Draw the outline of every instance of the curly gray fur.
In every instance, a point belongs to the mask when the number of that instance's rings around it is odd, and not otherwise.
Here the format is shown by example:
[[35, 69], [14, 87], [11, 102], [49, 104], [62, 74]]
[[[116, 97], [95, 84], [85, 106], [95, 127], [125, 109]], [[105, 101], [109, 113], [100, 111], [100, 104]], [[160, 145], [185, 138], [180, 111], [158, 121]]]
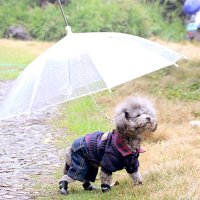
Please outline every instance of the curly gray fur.
[[65, 157], [65, 161], [64, 172], [63, 170], [64, 174], [65, 175], [66, 175], [68, 171], [69, 167], [71, 164], [71, 146], [70, 146], [66, 148]]
[[[116, 129], [122, 136], [124, 143], [134, 152], [141, 148], [140, 147], [141, 142], [143, 139], [143, 133], [148, 132], [152, 132], [156, 130], [157, 126], [157, 124], [155, 114], [156, 116], [155, 111], [152, 104], [149, 100], [139, 97], [131, 97], [126, 100], [117, 106], [116, 110], [115, 119]], [[139, 172], [139, 171], [129, 175], [132, 179], [134, 185], [142, 184], [142, 178]]]
[[149, 100], [139, 97], [129, 97], [129, 98], [117, 106], [116, 111], [115, 118], [116, 130], [121, 134], [123, 138], [125, 143], [133, 150], [138, 149], [143, 138], [143, 133], [146, 132], [152, 132], [156, 130], [157, 125], [155, 115], [155, 111], [153, 107], [151, 102]]
[[65, 160], [68, 165], [70, 166], [71, 162], [71, 146], [70, 146], [66, 148]]
[[75, 180], [70, 177], [67, 175], [63, 175], [61, 179], [61, 181], [68, 181], [66, 182], [71, 183], [75, 181]]
[[142, 178], [139, 172], [139, 171], [128, 175], [131, 177], [134, 187], [136, 185], [138, 185], [142, 184]]
[[100, 174], [101, 184], [104, 184], [111, 185], [112, 181], [112, 175], [110, 175], [106, 173], [101, 170]]

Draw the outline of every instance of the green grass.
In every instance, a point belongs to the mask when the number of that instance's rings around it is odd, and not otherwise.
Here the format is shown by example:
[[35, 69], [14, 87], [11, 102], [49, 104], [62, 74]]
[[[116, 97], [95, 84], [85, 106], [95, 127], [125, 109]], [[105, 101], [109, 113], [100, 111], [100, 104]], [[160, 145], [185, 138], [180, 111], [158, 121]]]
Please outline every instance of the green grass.
[[[187, 181], [183, 180], [186, 179], [189, 172], [187, 166], [176, 166], [178, 167], [164, 168], [159, 171], [152, 171], [143, 177], [144, 179], [144, 185], [141, 187], [133, 187], [129, 178], [128, 180], [128, 175], [123, 171], [118, 172], [118, 175], [114, 174], [113, 179], [115, 180], [119, 180], [119, 177], [125, 177], [120, 180], [120, 184], [113, 187], [111, 193], [102, 193], [100, 189], [100, 182], [99, 178], [95, 183], [95, 184], [99, 189], [95, 191], [84, 191], [80, 183], [77, 182], [70, 185], [69, 188], [69, 195], [65, 196], [58, 194], [57, 182], [56, 181], [52, 184], [47, 186], [44, 193], [39, 197], [35, 198], [38, 200], [43, 199], [48, 200], [46, 199], [75, 200], [112, 200], [114, 199], [119, 200], [123, 199], [132, 200], [136, 200], [140, 199], [145, 200], [153, 199], [151, 196], [155, 190], [159, 193], [165, 193], [165, 194], [157, 198], [159, 199], [166, 200], [173, 199], [175, 200], [179, 198], [184, 199], [184, 193], [181, 198], [180, 191], [187, 190]], [[57, 172], [55, 176], [59, 179], [61, 174]], [[41, 187], [38, 184], [37, 189]], [[165, 191], [174, 191], [168, 193]], [[184, 178], [183, 179], [182, 181], [180, 177]], [[188, 199], [193, 199], [188, 197]]]
[[0, 46], [0, 80], [8, 80], [17, 78], [20, 73], [35, 57], [36, 56], [28, 51], [24, 51], [23, 49], [10, 47]]
[[[56, 185], [60, 177], [58, 176], [57, 182], [55, 180], [55, 185], [53, 184], [47, 188], [46, 199], [59, 199], [63, 200], [67, 199], [72, 200], [91, 200], [93, 199], [110, 200], [117, 199], [115, 200], [127, 199], [134, 200], [138, 199], [147, 200], [151, 199], [168, 200], [185, 199], [187, 190], [188, 184], [187, 179], [191, 169], [184, 165], [166, 166], [163, 164], [169, 160], [168, 154], [166, 159], [163, 154], [163, 160], [160, 158], [163, 167], [157, 171], [155, 169], [151, 170], [143, 176], [144, 184], [141, 188], [137, 187], [133, 188], [130, 180], [124, 170], [115, 174], [113, 180], [120, 180], [120, 185], [113, 188], [109, 194], [103, 194], [100, 190], [91, 192], [85, 191], [82, 188], [81, 183], [77, 183], [71, 184], [69, 189], [70, 195], [66, 196], [62, 196], [58, 194], [58, 189]], [[183, 63], [180, 68], [167, 68], [151, 74], [136, 81], [136, 80], [129, 83], [129, 87], [133, 90], [139, 91], [140, 89], [137, 83], [142, 79], [142, 85], [145, 81], [146, 87], [146, 94], [149, 94], [157, 96], [161, 95], [162, 97], [173, 101], [177, 100], [181, 102], [186, 101], [195, 102], [200, 100], [199, 91], [199, 63], [192, 63]], [[64, 106], [62, 112], [64, 116], [53, 125], [63, 128], [68, 126], [67, 135], [67, 144], [71, 143], [76, 138], [90, 132], [97, 130], [102, 130], [107, 131], [111, 130], [112, 125], [104, 120], [103, 116], [99, 113], [90, 97], [85, 97], [69, 103]], [[115, 98], [116, 96], [121, 94], [122, 88], [118, 88], [114, 93], [112, 97]], [[100, 188], [100, 181], [98, 180], [94, 183]], [[194, 115], [199, 116], [199, 111], [194, 111]], [[153, 88], [157, 85], [157, 88], [149, 90], [147, 88]], [[154, 197], [155, 190], [158, 195], [155, 199], [155, 195]], [[101, 95], [97, 95], [98, 98], [101, 98]], [[136, 83], [137, 88], [133, 88]], [[52, 194], [47, 194], [50, 190]], [[190, 195], [188, 199], [193, 199]], [[179, 159], [180, 155], [176, 158], [174, 159]], [[164, 140], [160, 139], [160, 143]], [[171, 88], [168, 86], [171, 84]], [[174, 93], [178, 93], [175, 96]], [[185, 160], [184, 156], [182, 159]], [[105, 99], [105, 94], [103, 94]]]
[[28, 51], [24, 51], [24, 50], [17, 47], [15, 48], [6, 46], [8, 47], [2, 46], [4, 47], [0, 47], [0, 59], [1, 65], [5, 63], [6, 64], [13, 64], [20, 65], [24, 66], [31, 62], [35, 57], [35, 55], [34, 55]]
[[[180, 65], [182, 66], [178, 68], [173, 67], [160, 70], [158, 72], [148, 75], [149, 79], [150, 82], [151, 80], [152, 86], [149, 92], [155, 95], [162, 95], [171, 100], [175, 100], [192, 101], [192, 100], [196, 101], [200, 101], [200, 74], [199, 72], [200, 62], [196, 62], [190, 61], [191, 62], [186, 62]], [[165, 77], [165, 81], [162, 81], [163, 77]]]
[[38, 56], [40, 55], [48, 48], [53, 44], [51, 43], [40, 42], [32, 41], [26, 42], [22, 41], [8, 40], [0, 40], [0, 80], [8, 80], [17, 78], [21, 71], [29, 64]]
[[[86, 133], [95, 132], [93, 131], [101, 130], [110, 131], [112, 126], [102, 115], [98, 110], [90, 96], [86, 97], [84, 97], [67, 103], [62, 109], [62, 116], [59, 121], [54, 122], [54, 125], [59, 126], [57, 127], [63, 128], [67, 127], [68, 129], [67, 131], [71, 133], [74, 137], [72, 137], [72, 138], [80, 136], [85, 134]], [[100, 114], [95, 114], [98, 113]]]

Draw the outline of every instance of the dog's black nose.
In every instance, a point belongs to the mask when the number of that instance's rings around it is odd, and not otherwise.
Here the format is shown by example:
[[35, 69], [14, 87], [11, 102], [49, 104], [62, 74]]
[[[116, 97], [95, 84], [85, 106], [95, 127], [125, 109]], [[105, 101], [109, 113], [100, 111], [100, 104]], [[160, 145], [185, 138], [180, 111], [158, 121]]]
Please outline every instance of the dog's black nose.
[[149, 123], [151, 119], [150, 117], [146, 117], [146, 119]]

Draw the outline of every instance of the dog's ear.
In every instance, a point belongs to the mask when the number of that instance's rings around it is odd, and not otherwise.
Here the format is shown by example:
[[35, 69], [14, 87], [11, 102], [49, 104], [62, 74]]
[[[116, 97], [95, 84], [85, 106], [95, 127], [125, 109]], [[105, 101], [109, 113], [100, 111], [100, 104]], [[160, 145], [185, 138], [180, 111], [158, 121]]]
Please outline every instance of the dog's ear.
[[157, 125], [158, 127], [156, 120], [154, 123], [151, 131], [153, 132], [157, 130]]
[[120, 111], [122, 112], [116, 113], [115, 118], [115, 122], [117, 130], [122, 133], [127, 129], [127, 122], [128, 124], [127, 120], [129, 117], [129, 112], [127, 110], [123, 109], [123, 110]]

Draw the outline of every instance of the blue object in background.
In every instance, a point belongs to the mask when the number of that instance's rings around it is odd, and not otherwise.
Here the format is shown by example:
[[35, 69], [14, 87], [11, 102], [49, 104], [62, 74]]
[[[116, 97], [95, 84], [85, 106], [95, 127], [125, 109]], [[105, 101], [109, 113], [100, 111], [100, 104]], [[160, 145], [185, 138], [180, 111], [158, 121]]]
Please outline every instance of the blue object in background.
[[193, 32], [197, 30], [198, 29], [198, 25], [195, 23], [190, 23], [186, 26], [186, 30], [189, 32]]
[[200, 10], [200, 0], [188, 0], [184, 3], [183, 10], [185, 13], [185, 14], [189, 14], [190, 15], [194, 14], [198, 11]]

